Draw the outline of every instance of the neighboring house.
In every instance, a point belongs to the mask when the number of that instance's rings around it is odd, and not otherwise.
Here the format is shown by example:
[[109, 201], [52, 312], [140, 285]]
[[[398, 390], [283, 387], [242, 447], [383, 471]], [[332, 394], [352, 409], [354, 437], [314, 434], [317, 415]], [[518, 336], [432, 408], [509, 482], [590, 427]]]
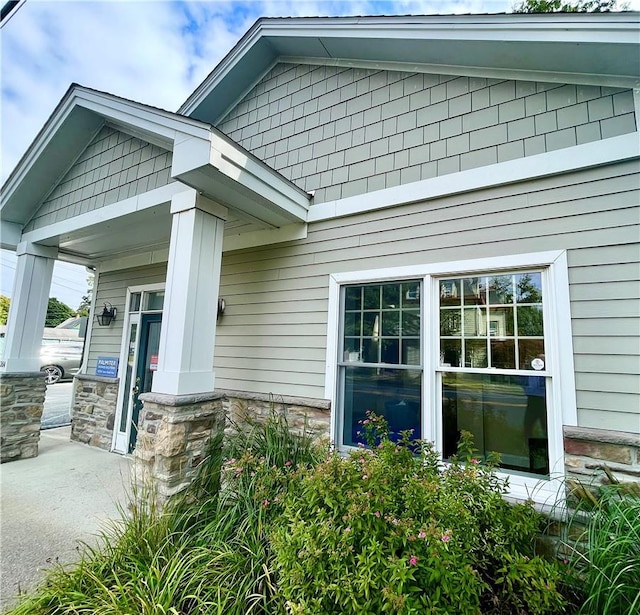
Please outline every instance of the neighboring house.
[[[6, 373], [31, 370], [31, 341], [21, 333], [43, 320], [34, 298], [50, 278], [54, 258], [95, 267], [93, 315], [116, 308], [115, 319], [108, 327], [90, 321], [85, 362], [76, 380], [73, 437], [123, 453], [133, 450], [141, 428], [146, 446], [135, 450], [163, 475], [198, 461], [191, 445], [214, 408], [264, 413], [272, 399], [287, 406], [296, 426], [307, 416], [313, 429], [328, 436], [342, 450], [359, 444], [359, 425], [368, 409], [385, 415], [394, 431], [407, 429], [435, 443], [445, 458], [453, 454], [461, 430], [472, 431], [480, 455], [500, 451], [514, 496], [552, 497], [566, 472], [589, 474], [606, 462], [625, 481], [640, 476], [640, 266], [639, 13], [273, 19], [260, 19], [175, 114], [73, 84], [2, 189], [3, 247], [18, 249], [18, 274], [12, 309], [31, 296], [29, 309], [11, 311]], [[181, 488], [177, 478], [166, 489]]]

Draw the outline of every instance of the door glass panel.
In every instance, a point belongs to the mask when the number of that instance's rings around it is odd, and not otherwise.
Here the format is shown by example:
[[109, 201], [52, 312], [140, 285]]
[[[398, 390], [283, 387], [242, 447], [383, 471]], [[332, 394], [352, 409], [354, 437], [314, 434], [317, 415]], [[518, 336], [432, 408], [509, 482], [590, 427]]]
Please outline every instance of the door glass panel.
[[136, 345], [137, 327], [138, 327], [137, 323], [132, 323], [130, 329], [130, 334], [128, 342], [127, 359], [125, 371], [124, 386], [124, 392], [119, 430], [121, 432], [125, 432], [129, 413], [130, 391], [132, 387], [132, 378]]
[[140, 311], [141, 303], [141, 293], [132, 293], [130, 297], [130, 312], [136, 312]]
[[144, 309], [147, 311], [159, 311], [163, 309], [164, 295], [165, 295], [164, 291], [157, 291], [145, 293], [145, 305]]

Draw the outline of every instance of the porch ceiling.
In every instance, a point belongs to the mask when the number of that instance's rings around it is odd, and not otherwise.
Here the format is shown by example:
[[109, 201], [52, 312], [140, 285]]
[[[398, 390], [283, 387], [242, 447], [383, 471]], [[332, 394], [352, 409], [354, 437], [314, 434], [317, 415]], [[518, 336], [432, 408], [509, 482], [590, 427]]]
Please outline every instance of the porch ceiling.
[[[171, 230], [172, 216], [169, 202], [160, 205], [99, 222], [49, 237], [43, 244], [58, 247], [60, 260], [90, 265], [102, 262], [145, 253], [158, 252], [163, 253], [160, 259], [165, 258], [168, 252]], [[229, 218], [225, 222], [225, 238], [265, 229], [265, 225], [252, 222], [234, 215], [230, 212]]]

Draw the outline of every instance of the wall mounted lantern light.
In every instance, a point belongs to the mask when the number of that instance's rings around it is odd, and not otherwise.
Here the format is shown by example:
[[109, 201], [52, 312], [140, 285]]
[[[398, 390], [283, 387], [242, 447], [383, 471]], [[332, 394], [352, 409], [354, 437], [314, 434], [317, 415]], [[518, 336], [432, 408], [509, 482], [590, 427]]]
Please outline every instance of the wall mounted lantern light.
[[109, 302], [105, 302], [104, 307], [102, 312], [96, 316], [99, 326], [108, 326], [115, 320], [117, 311]]

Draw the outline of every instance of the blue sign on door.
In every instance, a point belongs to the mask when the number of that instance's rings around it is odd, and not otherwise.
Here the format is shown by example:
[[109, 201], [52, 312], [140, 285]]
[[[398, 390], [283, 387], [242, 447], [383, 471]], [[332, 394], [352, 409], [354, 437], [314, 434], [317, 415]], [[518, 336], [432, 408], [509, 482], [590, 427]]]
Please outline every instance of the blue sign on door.
[[118, 370], [119, 358], [107, 357], [98, 357], [97, 361], [96, 372], [97, 376], [113, 377], [117, 377]]

